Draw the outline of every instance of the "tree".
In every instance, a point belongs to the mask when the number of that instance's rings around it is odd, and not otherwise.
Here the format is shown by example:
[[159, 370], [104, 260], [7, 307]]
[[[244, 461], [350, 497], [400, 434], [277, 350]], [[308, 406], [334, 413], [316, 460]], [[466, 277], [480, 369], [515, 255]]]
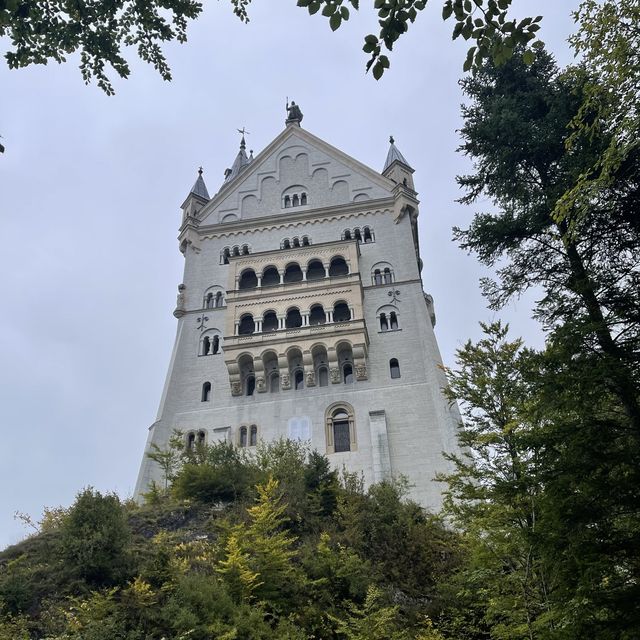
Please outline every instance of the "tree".
[[[80, 52], [80, 69], [85, 83], [95, 79], [102, 90], [111, 95], [115, 91], [104, 67], [110, 67], [122, 78], [129, 78], [130, 68], [122, 48], [135, 47], [139, 57], [154, 66], [164, 80], [171, 80], [171, 72], [160, 45], [175, 40], [182, 43], [187, 40], [187, 24], [200, 15], [204, 4], [196, 0], [154, 0], [150, 2], [137, 2], [133, 0], [72, 0], [0, 0], [0, 38], [10, 38], [12, 48], [4, 55], [10, 68], [19, 68], [34, 64], [47, 64], [50, 59], [62, 64], [71, 53]], [[498, 61], [510, 58], [516, 45], [529, 43], [534, 40], [541, 18], [517, 20], [509, 19], [509, 10], [512, 0], [489, 0], [485, 7], [483, 0], [446, 0], [443, 10], [443, 18], [455, 17], [454, 37], [474, 40], [476, 44], [469, 49], [465, 70], [489, 57]], [[374, 7], [379, 17], [380, 35], [366, 35], [363, 50], [371, 55], [367, 67], [378, 80], [390, 63], [388, 57], [381, 53], [383, 47], [388, 51], [416, 19], [427, 3], [423, 0], [374, 0]], [[321, 10], [334, 31], [349, 18], [349, 7], [358, 10], [359, 0], [298, 0], [298, 5], [307, 8], [311, 15]], [[252, 0], [230, 0], [235, 14], [246, 23], [249, 19], [247, 7]], [[528, 59], [534, 54], [529, 49], [525, 54]]]
[[[452, 610], [466, 610], [462, 627], [468, 628], [471, 611], [499, 638], [537, 638], [554, 623], [548, 617], [550, 591], [553, 587], [552, 574], [542, 561], [538, 529], [544, 526], [540, 517], [541, 486], [538, 472], [539, 444], [534, 437], [537, 425], [530, 419], [531, 385], [526, 378], [531, 369], [532, 353], [524, 349], [521, 340], [507, 341], [508, 328], [498, 323], [482, 325], [484, 336], [476, 345], [469, 342], [456, 353], [456, 370], [448, 371], [449, 384], [447, 396], [460, 403], [464, 419], [459, 432], [460, 455], [446, 455], [454, 463], [454, 471], [438, 478], [448, 484], [445, 494], [445, 511], [464, 533], [466, 552], [462, 568], [455, 583], [457, 594], [449, 604]], [[453, 625], [453, 631], [459, 635], [463, 630]]]
[[560, 73], [550, 56], [543, 53], [528, 67], [516, 56], [499, 68], [489, 62], [461, 85], [470, 102], [463, 110], [462, 151], [474, 160], [474, 173], [457, 178], [467, 193], [460, 201], [473, 204], [481, 195], [493, 200], [498, 212], [477, 214], [468, 230], [454, 229], [462, 248], [475, 252], [488, 267], [499, 264], [497, 281], [483, 280], [483, 288], [493, 308], [499, 308], [510, 298], [534, 287], [544, 292], [534, 311], [547, 329], [553, 329], [580, 352], [596, 352], [603, 364], [596, 369], [603, 376], [601, 383], [615, 394], [635, 431], [640, 433], [640, 413], [637, 364], [640, 347], [640, 275], [636, 267], [640, 260], [640, 226], [636, 212], [640, 196], [640, 149], [635, 149], [613, 175], [608, 187], [590, 199], [588, 215], [572, 208], [560, 220], [554, 214], [557, 201], [610, 145], [611, 137], [607, 131], [576, 136], [568, 149], [569, 124], [584, 103], [585, 91], [592, 79], [583, 67], [572, 67]]
[[149, 2], [137, 2], [133, 0], [114, 0], [107, 2], [92, 0], [2, 0], [0, 4], [0, 37], [10, 38], [12, 47], [4, 55], [10, 68], [24, 67], [33, 64], [46, 64], [50, 60], [61, 63], [66, 61], [67, 56], [75, 52], [80, 52], [80, 70], [86, 84], [95, 78], [99, 87], [109, 95], [115, 91], [105, 72], [105, 66], [110, 66], [122, 79], [130, 76], [130, 67], [123, 54], [122, 47], [135, 47], [139, 57], [154, 66], [165, 80], [171, 80], [170, 70], [159, 43], [172, 41], [185, 42], [188, 21], [197, 18], [202, 10], [202, 4], [194, 0], [153, 0]]
[[128, 562], [127, 547], [131, 536], [122, 505], [115, 494], [103, 495], [89, 487], [79, 494], [64, 521], [61, 530], [61, 542], [62, 556], [72, 573], [92, 584], [101, 585], [110, 584], [122, 578], [128, 571]]

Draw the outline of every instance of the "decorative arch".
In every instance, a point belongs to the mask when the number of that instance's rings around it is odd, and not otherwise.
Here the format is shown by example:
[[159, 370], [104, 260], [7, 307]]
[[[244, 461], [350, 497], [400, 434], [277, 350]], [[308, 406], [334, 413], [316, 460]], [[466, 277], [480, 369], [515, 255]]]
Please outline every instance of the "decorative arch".
[[325, 410], [325, 433], [327, 454], [355, 451], [357, 447], [355, 417], [355, 413], [353, 407], [349, 403], [340, 401], [332, 404]]
[[199, 341], [198, 352], [198, 356], [211, 356], [221, 353], [222, 337], [222, 333], [216, 328], [211, 328], [201, 334]]
[[392, 284], [395, 280], [395, 275], [393, 267], [391, 263], [385, 261], [381, 261], [376, 263], [372, 266], [371, 273], [372, 284], [376, 286]]

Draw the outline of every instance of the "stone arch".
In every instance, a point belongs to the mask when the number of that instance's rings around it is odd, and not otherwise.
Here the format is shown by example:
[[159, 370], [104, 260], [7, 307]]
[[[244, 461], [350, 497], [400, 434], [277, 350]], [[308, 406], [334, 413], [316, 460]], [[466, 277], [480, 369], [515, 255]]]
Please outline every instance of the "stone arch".
[[243, 197], [241, 203], [241, 214], [243, 217], [252, 215], [258, 213], [258, 198], [254, 195], [250, 194]]
[[327, 407], [325, 414], [325, 435], [328, 454], [353, 451], [357, 449], [355, 417], [355, 413], [352, 405], [346, 402], [336, 402]]

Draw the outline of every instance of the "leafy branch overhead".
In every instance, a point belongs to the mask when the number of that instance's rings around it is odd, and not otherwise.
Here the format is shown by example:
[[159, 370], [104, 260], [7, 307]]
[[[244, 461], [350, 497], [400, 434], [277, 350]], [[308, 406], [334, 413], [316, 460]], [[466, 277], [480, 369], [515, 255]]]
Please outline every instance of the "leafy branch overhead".
[[172, 41], [185, 42], [188, 21], [197, 18], [202, 10], [202, 3], [192, 0], [153, 0], [146, 2], [131, 0], [111, 0], [107, 2], [92, 0], [0, 0], [0, 38], [10, 38], [12, 47], [6, 52], [5, 57], [10, 68], [19, 68], [34, 64], [46, 64], [50, 59], [59, 63], [66, 62], [67, 56], [76, 52], [80, 52], [80, 69], [86, 84], [95, 77], [99, 87], [109, 95], [115, 93], [105, 69], [109, 65], [122, 79], [130, 76], [130, 67], [122, 52], [124, 47], [134, 47], [141, 59], [153, 65], [165, 80], [171, 80], [171, 73], [160, 44]]
[[[176, 40], [181, 43], [187, 41], [187, 24], [201, 15], [203, 3], [196, 0], [152, 0], [148, 2], [133, 0], [0, 0], [0, 37], [10, 42], [5, 57], [9, 68], [20, 68], [35, 64], [46, 64], [51, 60], [59, 63], [66, 62], [68, 55], [80, 53], [80, 69], [85, 83], [95, 79], [99, 87], [109, 95], [115, 92], [107, 73], [109, 66], [122, 78], [127, 78], [132, 70], [122, 50], [133, 46], [141, 59], [151, 64], [165, 80], [171, 80], [171, 71], [160, 45]], [[478, 66], [489, 57], [499, 64], [511, 57], [516, 46], [524, 46], [524, 60], [530, 64], [534, 58], [534, 48], [543, 44], [535, 40], [541, 17], [519, 20], [509, 19], [508, 14], [512, 0], [446, 0], [442, 12], [444, 20], [454, 18], [453, 40], [461, 37], [475, 42], [468, 52], [464, 67], [465, 71]], [[374, 0], [373, 8], [377, 13], [380, 28], [379, 35], [371, 34], [365, 36], [363, 50], [370, 55], [365, 67], [378, 80], [391, 65], [385, 52], [391, 52], [394, 45], [425, 8], [427, 0]], [[328, 19], [330, 28], [334, 31], [350, 18], [350, 11], [360, 9], [360, 0], [297, 0], [297, 4], [313, 15], [319, 12]], [[235, 15], [243, 22], [249, 22], [248, 7], [252, 0], [230, 0]]]
[[[475, 42], [468, 51], [463, 69], [467, 72], [490, 57], [497, 65], [509, 59], [517, 47], [524, 47], [524, 60], [528, 65], [535, 59], [535, 50], [543, 46], [542, 42], [535, 40], [543, 16], [529, 17], [519, 20], [510, 19], [508, 14], [512, 0], [446, 0], [442, 10], [443, 20], [453, 18], [455, 22], [452, 35], [454, 40], [460, 37]], [[390, 52], [396, 42], [409, 28], [426, 6], [426, 0], [374, 0], [374, 8], [377, 12], [380, 30], [378, 35], [370, 34], [365, 37], [363, 51], [371, 55], [365, 67], [372, 71], [374, 78], [379, 79], [390, 65], [387, 55], [383, 54], [383, 49]], [[328, 18], [331, 29], [335, 31], [351, 16], [346, 3], [356, 10], [360, 9], [358, 0], [297, 0], [298, 6], [306, 7], [311, 15], [321, 10], [322, 15]]]

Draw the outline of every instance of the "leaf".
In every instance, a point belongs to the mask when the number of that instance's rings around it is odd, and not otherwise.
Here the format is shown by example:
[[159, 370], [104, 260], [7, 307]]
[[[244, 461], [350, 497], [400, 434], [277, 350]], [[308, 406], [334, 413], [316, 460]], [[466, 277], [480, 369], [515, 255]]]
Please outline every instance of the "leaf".
[[376, 80], [380, 79], [384, 72], [384, 67], [378, 62], [374, 65], [373, 70], [373, 75]]
[[330, 17], [329, 24], [332, 31], [336, 31], [340, 26], [342, 21], [342, 16], [337, 12], [336, 12]]
[[443, 7], [442, 12], [442, 16], [443, 20], [446, 20], [452, 15], [453, 11], [453, 6], [451, 0], [448, 0]]
[[532, 65], [535, 60], [535, 53], [531, 49], [527, 49], [523, 54], [523, 60], [526, 65]]

